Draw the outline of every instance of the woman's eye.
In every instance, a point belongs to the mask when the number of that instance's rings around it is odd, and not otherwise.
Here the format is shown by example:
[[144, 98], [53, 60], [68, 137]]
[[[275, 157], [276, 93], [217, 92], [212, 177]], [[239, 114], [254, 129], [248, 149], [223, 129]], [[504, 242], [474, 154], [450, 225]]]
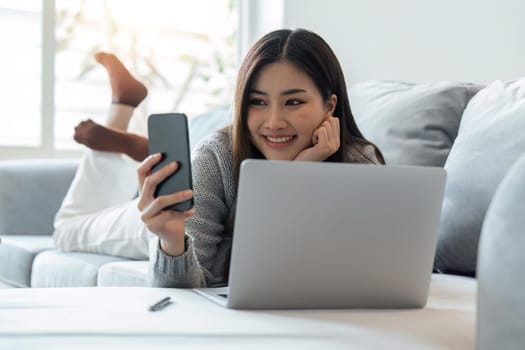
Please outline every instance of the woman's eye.
[[266, 105], [265, 101], [261, 99], [256, 98], [252, 98], [251, 100], [250, 98], [250, 105], [261, 106]]
[[291, 100], [287, 100], [285, 104], [288, 106], [295, 106], [299, 105], [303, 103], [303, 101], [296, 99], [289, 99]]

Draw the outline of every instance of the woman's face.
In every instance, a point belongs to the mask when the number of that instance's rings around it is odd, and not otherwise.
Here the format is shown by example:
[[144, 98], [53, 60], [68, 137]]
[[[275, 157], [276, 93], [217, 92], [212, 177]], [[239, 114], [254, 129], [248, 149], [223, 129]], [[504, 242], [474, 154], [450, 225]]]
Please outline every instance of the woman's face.
[[276, 62], [263, 67], [257, 75], [249, 92], [247, 123], [252, 144], [263, 154], [266, 159], [279, 160], [293, 160], [301, 151], [312, 146], [312, 137], [314, 130], [318, 128], [329, 114], [328, 106], [324, 101], [318, 89], [310, 77], [292, 64], [285, 62]]

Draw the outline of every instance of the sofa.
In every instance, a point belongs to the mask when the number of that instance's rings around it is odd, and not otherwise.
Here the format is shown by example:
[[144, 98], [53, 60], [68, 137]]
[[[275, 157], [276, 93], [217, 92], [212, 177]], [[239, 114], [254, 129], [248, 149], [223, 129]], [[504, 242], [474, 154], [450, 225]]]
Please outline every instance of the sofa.
[[[497, 81], [484, 86], [476, 84], [447, 81], [424, 83], [413, 83], [398, 81], [367, 81], [352, 85], [349, 90], [352, 109], [358, 125], [365, 136], [379, 146], [383, 152], [388, 165], [405, 166], [436, 166], [445, 168], [448, 174], [435, 262], [436, 272], [465, 275], [475, 277], [478, 257], [478, 244], [484, 220], [494, 194], [511, 167], [525, 151], [525, 133], [521, 132], [525, 126], [525, 78], [514, 81]], [[48, 159], [44, 160], [0, 160], [0, 280], [12, 286], [23, 287], [130, 286], [147, 286], [148, 262], [79, 252], [63, 252], [55, 248], [51, 236], [54, 215], [73, 177], [78, 163], [77, 159]], [[220, 110], [193, 118], [190, 124], [190, 138], [192, 147], [208, 134], [231, 121], [227, 110]]]

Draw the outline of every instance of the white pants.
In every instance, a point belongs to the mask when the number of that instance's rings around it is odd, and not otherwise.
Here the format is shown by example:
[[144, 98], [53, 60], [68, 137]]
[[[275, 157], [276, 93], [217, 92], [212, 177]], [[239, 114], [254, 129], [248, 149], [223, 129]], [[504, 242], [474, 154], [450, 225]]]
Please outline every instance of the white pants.
[[138, 184], [136, 169], [139, 164], [127, 156], [115, 153], [87, 150], [80, 163], [72, 183], [55, 218], [53, 238], [57, 247], [65, 251], [79, 251], [111, 255], [134, 259], [148, 259], [148, 242], [150, 235], [140, 218], [140, 213], [137, 207], [137, 199], [132, 199], [137, 192]]

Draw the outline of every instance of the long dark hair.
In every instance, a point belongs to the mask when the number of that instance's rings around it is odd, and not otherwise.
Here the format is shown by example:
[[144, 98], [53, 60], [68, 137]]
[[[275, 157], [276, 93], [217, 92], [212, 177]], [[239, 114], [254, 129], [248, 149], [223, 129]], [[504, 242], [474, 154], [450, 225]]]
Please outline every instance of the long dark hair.
[[375, 162], [362, 152], [362, 147], [351, 147], [357, 145], [373, 145], [378, 160], [384, 164], [383, 157], [379, 149], [369, 141], [365, 139], [355, 122], [350, 106], [346, 84], [341, 67], [334, 53], [330, 47], [318, 34], [302, 29], [291, 30], [283, 29], [268, 33], [255, 43], [245, 57], [239, 70], [236, 87], [232, 135], [234, 171], [235, 179], [238, 179], [241, 162], [245, 159], [254, 157], [261, 154], [251, 142], [247, 125], [247, 118], [249, 103], [249, 91], [258, 72], [266, 65], [280, 61], [291, 63], [310, 77], [316, 85], [326, 103], [332, 94], [337, 95], [337, 103], [333, 115], [340, 119], [340, 142], [341, 146], [338, 151], [328, 158], [327, 161], [336, 162], [344, 162], [346, 152], [352, 152], [354, 156], [366, 159], [372, 163]]

